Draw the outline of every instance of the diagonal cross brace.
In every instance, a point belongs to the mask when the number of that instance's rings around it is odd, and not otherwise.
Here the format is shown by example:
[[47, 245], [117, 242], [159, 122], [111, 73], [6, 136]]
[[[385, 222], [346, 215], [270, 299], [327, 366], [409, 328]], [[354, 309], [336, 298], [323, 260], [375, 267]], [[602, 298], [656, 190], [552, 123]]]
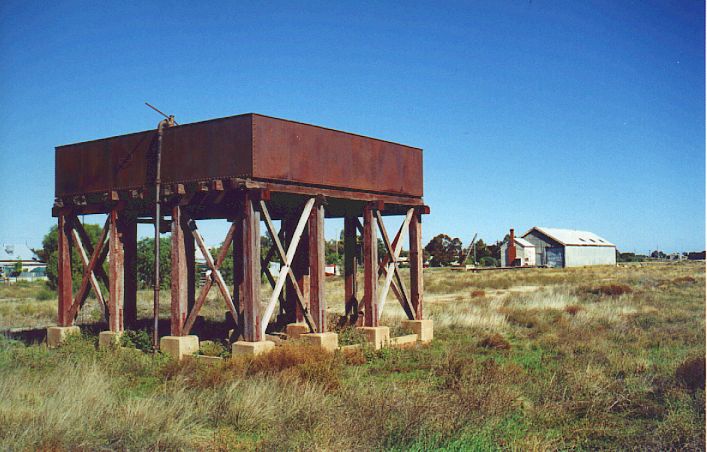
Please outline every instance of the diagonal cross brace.
[[[220, 277], [220, 281], [224, 281], [220, 273], [220, 269], [226, 257], [233, 240], [234, 235], [238, 224], [234, 222], [229, 229], [220, 250], [212, 269], [210, 276], [202, 287], [197, 300], [183, 327], [183, 334], [188, 335], [196, 320], [199, 312], [205, 303], [208, 294], [215, 280], [219, 281], [216, 277], [217, 272]], [[232, 300], [225, 299], [229, 311], [238, 325], [238, 313]], [[203, 242], [194, 222], [194, 229], [191, 231], [198, 243], [197, 235], [201, 240], [201, 244]], [[210, 253], [206, 253], [210, 256]]]
[[407, 295], [405, 286], [399, 272], [397, 261], [402, 248], [401, 234], [407, 227], [415, 210], [409, 208], [402, 225], [395, 237], [392, 246], [391, 244], [380, 212], [376, 210], [376, 217], [381, 234], [388, 254], [381, 264], [381, 270], [386, 273], [386, 277], [382, 292], [381, 290], [378, 306], [379, 311], [378, 313], [379, 319], [382, 314], [388, 291], [394, 276], [398, 287], [395, 291], [405, 312], [409, 319], [414, 319], [414, 311]]
[[[216, 265], [200, 233], [194, 220], [190, 218], [187, 224], [211, 272], [211, 277], [203, 287], [200, 296], [201, 305], [205, 304], [201, 299], [205, 300], [212, 283], [211, 281], [215, 281], [235, 322], [238, 323], [238, 315], [228, 288], [219, 269], [227, 253], [235, 232], [236, 226], [234, 222], [229, 229], [227, 236], [228, 244], [225, 241], [221, 249], [218, 258], [221, 261]], [[187, 331], [189, 331], [196, 319], [197, 314], [196, 309], [192, 309], [192, 313], [190, 313], [189, 318], [191, 322]]]
[[315, 202], [315, 198], [310, 198], [305, 205], [286, 252], [283, 247], [273, 223], [266, 205], [264, 201], [260, 200], [260, 205], [266, 226], [276, 249], [283, 264], [281, 268], [272, 294], [261, 321], [263, 336], [265, 331], [274, 310], [275, 306], [287, 278], [289, 279], [295, 290], [297, 301], [303, 313], [306, 322], [311, 331], [316, 331], [316, 326], [307, 308], [304, 303], [304, 298], [291, 268], [293, 258], [312, 209]]
[[[110, 221], [110, 217], [107, 218], [98, 240], [97, 245], [94, 249], [83, 275], [81, 284], [78, 292], [77, 292], [69, 312], [69, 318], [74, 319], [85, 300], [85, 294], [87, 293], [91, 278], [94, 274], [93, 271], [96, 266], [102, 264], [101, 255], [104, 259], [106, 255], [102, 253], [106, 238], [108, 233], [108, 229]], [[110, 313], [108, 314], [112, 315], [115, 313]]]
[[[89, 258], [79, 235], [76, 229], [72, 228], [72, 233], [80, 255], [84, 270], [84, 272], [88, 272], [91, 286], [101, 307], [103, 313], [106, 319], [108, 318], [107, 306], [94, 271], [89, 269]], [[86, 293], [88, 296], [88, 291]]]

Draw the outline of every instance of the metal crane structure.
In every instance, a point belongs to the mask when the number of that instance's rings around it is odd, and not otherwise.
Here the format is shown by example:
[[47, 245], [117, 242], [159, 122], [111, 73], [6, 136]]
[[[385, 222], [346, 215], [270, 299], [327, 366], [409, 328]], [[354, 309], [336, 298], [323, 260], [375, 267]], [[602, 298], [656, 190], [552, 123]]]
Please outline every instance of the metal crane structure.
[[[169, 116], [154, 130], [56, 147], [55, 200], [52, 213], [58, 220], [58, 327], [72, 327], [91, 290], [108, 315], [108, 331], [116, 335], [137, 323], [137, 223], [156, 224], [156, 239], [160, 232], [171, 232], [171, 314], [169, 338], [190, 336], [212, 286], [217, 286], [238, 340], [254, 344], [291, 324], [305, 324], [312, 333], [326, 333], [328, 323], [325, 290], [324, 230], [325, 218], [344, 218], [345, 323], [377, 329], [388, 293], [392, 291], [410, 321], [423, 321], [423, 252], [421, 242], [422, 215], [430, 212], [423, 200], [422, 149], [312, 125], [255, 114], [245, 114], [178, 126]], [[222, 219], [231, 223], [219, 254], [213, 259], [197, 225], [203, 219]], [[76, 217], [80, 215], [107, 215], [98, 242], [92, 243]], [[404, 236], [408, 235], [410, 247], [410, 278], [406, 284], [397, 266]], [[197, 247], [206, 260], [210, 275], [197, 294], [194, 267]], [[233, 286], [227, 285], [221, 269], [231, 245], [234, 259]], [[402, 224], [395, 235], [388, 235], [382, 216], [400, 215]], [[274, 244], [265, 257], [261, 257], [261, 224]], [[83, 268], [82, 280], [77, 291], [72, 288], [71, 267], [77, 264]], [[261, 274], [272, 286], [272, 295], [261, 304]], [[283, 262], [279, 273], [273, 274], [267, 265], [274, 257]], [[363, 267], [363, 294], [359, 294], [356, 277], [359, 265]], [[378, 256], [377, 240], [379, 232], [387, 253]], [[81, 262], [71, 262], [73, 248], [77, 249]], [[101, 291], [101, 281], [109, 289], [106, 297]], [[357, 235], [363, 236], [358, 250]], [[108, 273], [101, 266], [108, 261]]]

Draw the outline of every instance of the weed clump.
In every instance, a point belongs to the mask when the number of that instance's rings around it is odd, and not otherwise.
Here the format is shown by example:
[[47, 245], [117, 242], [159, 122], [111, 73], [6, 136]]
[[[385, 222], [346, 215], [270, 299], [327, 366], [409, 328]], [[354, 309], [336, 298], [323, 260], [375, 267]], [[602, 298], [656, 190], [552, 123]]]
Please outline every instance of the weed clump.
[[146, 351], [150, 351], [152, 348], [152, 340], [148, 332], [144, 330], [125, 330], [120, 337], [120, 345], [124, 347], [135, 348], [139, 350]]
[[632, 293], [633, 289], [629, 286], [625, 284], [608, 284], [595, 287], [588, 288], [584, 289], [590, 294], [603, 296], [616, 297], [623, 295]]
[[675, 372], [676, 380], [687, 388], [692, 391], [699, 389], [705, 390], [705, 356], [688, 358], [679, 365]]
[[471, 295], [471, 298], [483, 298], [486, 296], [486, 292], [483, 290], [473, 290], [470, 295]]
[[479, 346], [487, 349], [508, 350], [512, 348], [510, 344], [501, 334], [495, 333], [486, 337], [479, 342]]
[[584, 308], [580, 305], [576, 305], [572, 304], [574, 305], [569, 305], [564, 308], [564, 311], [568, 314], [572, 316], [574, 316]]
[[201, 354], [207, 356], [220, 357], [224, 357], [228, 356], [228, 351], [226, 347], [222, 344], [218, 342], [212, 341], [202, 341], [200, 344], [200, 350], [199, 350]]
[[672, 283], [677, 286], [682, 286], [694, 284], [696, 281], [696, 279], [690, 276], [682, 276], [676, 278], [672, 280]]

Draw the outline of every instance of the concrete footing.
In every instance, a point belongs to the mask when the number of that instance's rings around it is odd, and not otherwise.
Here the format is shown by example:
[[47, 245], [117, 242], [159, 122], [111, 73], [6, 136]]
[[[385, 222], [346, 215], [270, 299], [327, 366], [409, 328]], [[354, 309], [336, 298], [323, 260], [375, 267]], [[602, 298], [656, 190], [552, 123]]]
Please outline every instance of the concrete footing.
[[120, 342], [120, 337], [122, 336], [122, 332], [104, 331], [99, 333], [98, 349], [105, 349], [118, 346]]
[[356, 329], [364, 333], [368, 342], [372, 344], [376, 350], [380, 349], [389, 343], [390, 339], [390, 332], [389, 327], [383, 326], [379, 326], [377, 327], [357, 327]]
[[289, 339], [296, 339], [305, 334], [309, 332], [309, 326], [305, 323], [291, 323], [286, 326], [286, 334]]
[[335, 352], [338, 348], [338, 334], [333, 332], [327, 332], [323, 333], [312, 333], [299, 336], [310, 344], [314, 346], [319, 347], [329, 352]]
[[47, 327], [47, 343], [48, 347], [52, 348], [60, 346], [65, 340], [68, 336], [72, 335], [76, 335], [80, 334], [80, 328], [77, 326], [69, 326], [67, 327], [56, 326], [52, 327]]
[[238, 341], [232, 344], [232, 356], [234, 357], [238, 355], [254, 356], [271, 351], [275, 346], [274, 342], [270, 341], [249, 342], [245, 341]]
[[415, 334], [408, 335], [390, 338], [390, 347], [405, 348], [412, 347], [416, 345], [419, 337]]
[[433, 321], [428, 319], [423, 320], [402, 320], [402, 326], [405, 330], [409, 332], [417, 335], [420, 342], [425, 343], [432, 341], [433, 337]]
[[185, 355], [193, 355], [199, 351], [199, 341], [198, 336], [192, 335], [186, 336], [165, 336], [160, 339], [160, 351], [180, 361]]

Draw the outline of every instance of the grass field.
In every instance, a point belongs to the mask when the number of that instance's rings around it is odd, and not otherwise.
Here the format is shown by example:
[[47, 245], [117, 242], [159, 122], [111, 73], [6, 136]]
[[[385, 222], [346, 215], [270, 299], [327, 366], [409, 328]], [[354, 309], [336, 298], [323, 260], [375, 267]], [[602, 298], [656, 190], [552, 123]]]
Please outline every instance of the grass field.
[[[212, 366], [191, 362], [183, 363], [129, 349], [95, 351], [96, 336], [75, 337], [59, 350], [0, 338], [0, 450], [46, 449], [355, 450], [507, 450], [600, 449], [705, 450], [705, 263], [689, 263], [474, 273], [435, 269], [425, 272], [425, 312], [435, 320], [435, 340], [427, 347], [329, 354], [294, 343], [277, 348], [276, 352], [251, 360], [239, 359]], [[39, 327], [54, 323], [56, 299], [40, 285], [0, 287], [0, 327]], [[330, 280], [326, 285], [332, 318], [341, 311], [342, 281]], [[403, 311], [391, 297], [382, 320], [396, 331]], [[221, 320], [224, 309], [214, 290], [205, 316]], [[151, 302], [149, 291], [139, 294], [139, 314], [149, 316]], [[79, 317], [86, 324], [99, 318], [92, 304]], [[169, 312], [165, 293], [164, 314]]]

